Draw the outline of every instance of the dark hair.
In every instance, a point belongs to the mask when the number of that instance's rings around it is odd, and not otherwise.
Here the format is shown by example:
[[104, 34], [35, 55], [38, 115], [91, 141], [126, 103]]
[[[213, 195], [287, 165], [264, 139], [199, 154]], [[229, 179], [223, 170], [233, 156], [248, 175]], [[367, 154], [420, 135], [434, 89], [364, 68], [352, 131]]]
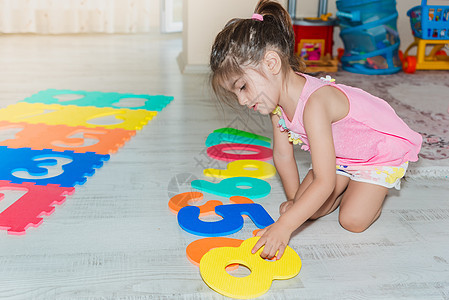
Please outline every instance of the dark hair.
[[290, 16], [280, 3], [268, 0], [260, 0], [255, 9], [255, 13], [259, 14], [263, 16], [263, 21], [252, 19], [233, 19], [228, 22], [220, 33], [218, 34], [212, 47], [210, 62], [211, 74], [210, 78], [211, 84], [215, 94], [219, 99], [228, 103], [232, 103], [231, 99], [236, 99], [235, 95], [223, 88], [223, 83], [229, 80], [232, 76], [244, 74], [242, 66], [257, 65], [263, 58], [267, 50], [272, 50], [277, 52], [281, 59], [284, 76], [290, 68], [296, 72], [304, 72], [305, 66], [299, 57], [294, 53], [295, 39], [294, 33]]

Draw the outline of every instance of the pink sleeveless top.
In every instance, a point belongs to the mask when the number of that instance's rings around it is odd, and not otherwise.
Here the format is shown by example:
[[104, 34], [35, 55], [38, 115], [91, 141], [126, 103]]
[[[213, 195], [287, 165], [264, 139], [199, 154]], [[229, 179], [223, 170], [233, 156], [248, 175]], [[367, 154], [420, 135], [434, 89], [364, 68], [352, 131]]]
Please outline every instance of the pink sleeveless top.
[[302, 149], [309, 151], [310, 147], [304, 127], [303, 114], [306, 103], [312, 93], [326, 85], [330, 85], [342, 91], [349, 100], [350, 109], [346, 117], [332, 124], [332, 129], [337, 165], [357, 165], [398, 166], [407, 161], [417, 161], [422, 142], [422, 136], [410, 129], [387, 102], [360, 89], [340, 84], [336, 84], [304, 74], [300, 74], [305, 78], [306, 82], [300, 97], [293, 119], [289, 120], [280, 106], [279, 108], [281, 120], [279, 121], [280, 129], [289, 131], [291, 142], [303, 144]]

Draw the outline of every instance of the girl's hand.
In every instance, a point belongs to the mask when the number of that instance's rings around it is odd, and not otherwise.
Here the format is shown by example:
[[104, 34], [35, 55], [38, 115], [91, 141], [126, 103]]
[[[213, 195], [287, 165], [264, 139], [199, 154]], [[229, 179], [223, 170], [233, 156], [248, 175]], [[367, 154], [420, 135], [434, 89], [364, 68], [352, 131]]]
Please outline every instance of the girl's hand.
[[254, 254], [264, 245], [264, 248], [260, 255], [262, 258], [271, 259], [275, 257], [280, 260], [287, 246], [290, 239], [291, 233], [282, 226], [277, 222], [273, 224], [258, 232], [256, 236], [261, 236], [261, 237], [252, 249], [252, 253]]
[[280, 215], [284, 214], [286, 211], [292, 207], [294, 203], [293, 200], [290, 200], [286, 201], [281, 204], [279, 209]]

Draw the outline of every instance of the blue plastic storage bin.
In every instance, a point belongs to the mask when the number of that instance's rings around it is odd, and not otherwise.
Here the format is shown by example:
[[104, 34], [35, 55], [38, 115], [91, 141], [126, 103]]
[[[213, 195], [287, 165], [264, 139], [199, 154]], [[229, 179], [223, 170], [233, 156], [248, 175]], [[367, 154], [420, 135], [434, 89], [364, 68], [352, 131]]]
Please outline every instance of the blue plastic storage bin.
[[354, 27], [366, 23], [384, 18], [396, 13], [396, 3], [391, 0], [337, 0], [337, 5], [338, 11], [336, 16], [340, 17], [341, 25], [346, 26]]
[[390, 74], [395, 73], [401, 70], [401, 62], [398, 55], [400, 41], [396, 26], [398, 14], [396, 8], [396, 0], [337, 0], [337, 6], [338, 10], [337, 15], [339, 17], [341, 30], [340, 34], [346, 50], [341, 58], [342, 68], [350, 72], [373, 75], [378, 74]]

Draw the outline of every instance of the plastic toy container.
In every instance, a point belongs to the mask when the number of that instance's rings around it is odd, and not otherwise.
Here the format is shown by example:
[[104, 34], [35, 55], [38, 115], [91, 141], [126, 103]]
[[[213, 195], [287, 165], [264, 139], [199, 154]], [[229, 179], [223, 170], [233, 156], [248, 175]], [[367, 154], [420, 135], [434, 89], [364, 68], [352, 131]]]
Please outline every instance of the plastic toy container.
[[427, 5], [427, 0], [422, 0], [421, 5], [414, 7], [407, 12], [407, 16], [409, 16], [411, 25], [412, 32], [415, 37], [428, 40], [434, 39], [449, 40], [449, 6]]
[[[414, 42], [408, 46], [403, 56], [403, 70], [407, 73], [413, 73], [417, 70], [449, 70], [449, 54], [447, 45], [449, 45], [449, 6], [435, 5], [427, 5], [427, 0], [422, 0], [421, 5], [412, 8], [406, 13], [410, 18], [411, 29], [414, 36]], [[410, 55], [409, 51], [416, 47], [416, 55]]]
[[396, 26], [398, 14], [396, 8], [396, 4], [395, 0], [337, 0], [337, 6], [338, 10], [337, 15], [339, 17], [341, 30], [340, 35], [344, 44], [345, 48], [344, 54], [341, 58], [342, 68], [350, 72], [373, 75], [382, 74], [390, 74], [395, 73], [401, 70], [401, 63], [398, 52], [400, 41]]
[[392, 15], [398, 12], [396, 10], [396, 5], [394, 1], [390, 0], [337, 0], [337, 5], [338, 11], [337, 15], [340, 19], [340, 24], [343, 28], [346, 26], [353, 27], [367, 23], [371, 21], [378, 20]]
[[335, 24], [335, 20], [331, 20], [327, 21], [319, 20], [295, 19], [293, 22], [293, 27], [295, 35], [295, 40], [297, 41], [295, 47], [295, 52], [301, 56], [301, 51], [303, 46], [304, 41], [322, 41], [323, 51], [324, 54], [328, 54], [332, 56], [333, 40], [333, 29]]

